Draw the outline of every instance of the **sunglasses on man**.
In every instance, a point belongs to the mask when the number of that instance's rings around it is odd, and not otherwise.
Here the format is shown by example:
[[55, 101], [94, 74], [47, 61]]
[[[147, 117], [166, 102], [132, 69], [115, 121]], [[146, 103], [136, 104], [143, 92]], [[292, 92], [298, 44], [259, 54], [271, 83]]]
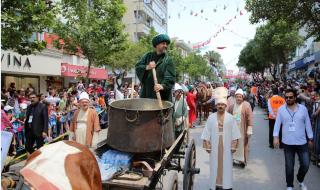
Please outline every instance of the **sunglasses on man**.
[[294, 99], [294, 96], [285, 96], [285, 99]]

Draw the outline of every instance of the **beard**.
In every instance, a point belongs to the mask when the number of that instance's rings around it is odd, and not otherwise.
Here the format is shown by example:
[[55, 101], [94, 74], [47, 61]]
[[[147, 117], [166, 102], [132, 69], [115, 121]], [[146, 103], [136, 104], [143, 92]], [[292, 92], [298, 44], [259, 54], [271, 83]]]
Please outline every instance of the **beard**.
[[288, 106], [294, 105], [295, 102], [293, 101], [289, 101], [288, 100], [287, 105], [290, 105]]

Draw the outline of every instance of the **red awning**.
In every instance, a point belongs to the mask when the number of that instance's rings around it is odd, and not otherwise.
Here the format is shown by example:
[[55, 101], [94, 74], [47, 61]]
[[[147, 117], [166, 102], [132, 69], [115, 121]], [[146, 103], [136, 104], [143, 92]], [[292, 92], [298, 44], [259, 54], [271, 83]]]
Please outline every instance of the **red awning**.
[[[76, 77], [80, 75], [84, 77], [88, 76], [87, 75], [88, 67], [84, 66], [73, 65], [71, 64], [65, 63], [61, 63], [61, 75], [63, 76]], [[90, 73], [89, 78], [92, 79], [107, 79], [107, 70], [100, 68], [91, 67], [90, 69]]]

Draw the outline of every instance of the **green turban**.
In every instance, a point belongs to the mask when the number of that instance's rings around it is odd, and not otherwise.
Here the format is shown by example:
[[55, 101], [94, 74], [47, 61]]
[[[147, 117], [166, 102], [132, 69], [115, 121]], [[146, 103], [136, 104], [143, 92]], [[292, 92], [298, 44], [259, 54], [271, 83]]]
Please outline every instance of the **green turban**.
[[156, 36], [152, 39], [152, 45], [155, 47], [159, 44], [163, 42], [167, 42], [167, 44], [170, 44], [170, 39], [168, 35], [164, 34], [160, 34]]

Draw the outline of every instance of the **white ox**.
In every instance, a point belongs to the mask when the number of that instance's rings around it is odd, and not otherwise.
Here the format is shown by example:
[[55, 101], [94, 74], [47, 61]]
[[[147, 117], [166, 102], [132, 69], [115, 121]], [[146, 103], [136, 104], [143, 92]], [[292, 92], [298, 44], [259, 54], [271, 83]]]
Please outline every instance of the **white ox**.
[[43, 147], [32, 154], [28, 159], [25, 166], [20, 172], [27, 183], [37, 190], [70, 190], [74, 189], [79, 190], [102, 190], [101, 176], [97, 162], [94, 155], [92, 153], [87, 147], [72, 141], [61, 141]]

